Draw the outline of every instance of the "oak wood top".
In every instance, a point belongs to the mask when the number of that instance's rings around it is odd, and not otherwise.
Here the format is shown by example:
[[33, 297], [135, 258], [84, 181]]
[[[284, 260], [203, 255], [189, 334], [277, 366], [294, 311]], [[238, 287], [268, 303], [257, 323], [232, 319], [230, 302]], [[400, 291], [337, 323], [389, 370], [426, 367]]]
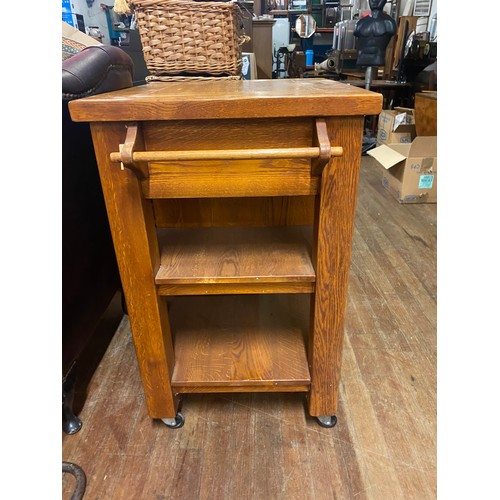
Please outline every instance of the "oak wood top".
[[68, 104], [73, 121], [131, 121], [218, 118], [254, 118], [316, 116], [371, 115], [379, 114], [382, 108], [382, 95], [374, 92], [326, 79], [270, 79], [265, 80], [165, 82], [153, 82], [143, 85], [72, 101]]

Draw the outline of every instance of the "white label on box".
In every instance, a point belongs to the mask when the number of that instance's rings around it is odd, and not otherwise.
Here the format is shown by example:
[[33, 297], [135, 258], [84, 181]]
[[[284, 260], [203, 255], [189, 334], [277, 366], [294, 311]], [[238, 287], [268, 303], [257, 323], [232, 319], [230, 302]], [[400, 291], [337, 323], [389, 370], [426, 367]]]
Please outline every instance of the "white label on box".
[[411, 124], [412, 120], [411, 119], [407, 113], [401, 113], [397, 115], [396, 115], [394, 120], [393, 131], [397, 131], [396, 130], [400, 125], [405, 124]]
[[433, 185], [434, 175], [421, 175], [419, 180], [419, 184], [418, 188], [421, 189], [431, 189]]

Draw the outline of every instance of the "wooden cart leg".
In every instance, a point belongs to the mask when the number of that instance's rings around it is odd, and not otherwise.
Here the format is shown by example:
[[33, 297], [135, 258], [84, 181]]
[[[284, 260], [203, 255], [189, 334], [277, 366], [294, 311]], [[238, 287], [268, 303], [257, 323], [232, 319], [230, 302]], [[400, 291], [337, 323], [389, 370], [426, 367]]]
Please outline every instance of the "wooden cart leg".
[[130, 169], [122, 169], [120, 163], [110, 162], [110, 153], [119, 151], [119, 144], [124, 142], [126, 131], [124, 123], [92, 123], [91, 127], [94, 144], [106, 206], [129, 317], [149, 414], [151, 418], [168, 419], [175, 419], [177, 415], [177, 399], [172, 390], [170, 383], [174, 360], [174, 355], [166, 305], [162, 297], [158, 296], [155, 282], [155, 276], [160, 264], [160, 256], [151, 201], [143, 198], [140, 182]]
[[311, 387], [308, 396], [310, 416], [321, 417], [320, 424], [324, 421], [324, 426], [333, 427], [336, 421], [333, 417], [337, 411], [343, 342], [343, 333], [348, 284], [356, 198], [358, 183], [364, 118], [360, 117], [343, 117], [329, 119], [327, 123], [329, 136], [333, 144], [344, 147], [343, 157], [333, 158], [323, 170], [320, 195], [316, 205], [315, 228], [317, 235], [317, 247], [312, 251], [316, 270], [316, 286], [311, 308], [311, 329], [308, 352], [311, 377]]

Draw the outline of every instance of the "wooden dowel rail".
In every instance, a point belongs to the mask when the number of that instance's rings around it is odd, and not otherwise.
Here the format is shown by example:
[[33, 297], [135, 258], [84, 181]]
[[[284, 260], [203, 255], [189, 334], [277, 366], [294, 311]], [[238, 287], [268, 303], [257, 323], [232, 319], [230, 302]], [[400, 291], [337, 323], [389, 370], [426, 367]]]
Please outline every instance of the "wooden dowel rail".
[[[300, 148], [258, 149], [224, 150], [165, 151], [154, 151], [132, 152], [132, 161], [137, 162], [166, 161], [185, 161], [208, 160], [241, 160], [264, 159], [306, 158], [319, 158], [321, 153], [319, 147], [304, 147]], [[331, 157], [337, 157], [342, 156], [343, 152], [343, 147], [331, 147]], [[114, 152], [109, 155], [112, 162], [123, 162], [121, 152]]]

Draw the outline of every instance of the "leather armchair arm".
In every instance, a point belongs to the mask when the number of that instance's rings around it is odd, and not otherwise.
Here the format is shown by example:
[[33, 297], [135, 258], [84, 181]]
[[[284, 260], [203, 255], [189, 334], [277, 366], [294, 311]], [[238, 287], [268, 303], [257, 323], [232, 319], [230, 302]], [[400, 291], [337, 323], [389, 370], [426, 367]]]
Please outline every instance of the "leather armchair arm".
[[62, 100], [71, 100], [133, 86], [133, 62], [129, 55], [118, 47], [108, 45], [88, 46], [62, 63]]

